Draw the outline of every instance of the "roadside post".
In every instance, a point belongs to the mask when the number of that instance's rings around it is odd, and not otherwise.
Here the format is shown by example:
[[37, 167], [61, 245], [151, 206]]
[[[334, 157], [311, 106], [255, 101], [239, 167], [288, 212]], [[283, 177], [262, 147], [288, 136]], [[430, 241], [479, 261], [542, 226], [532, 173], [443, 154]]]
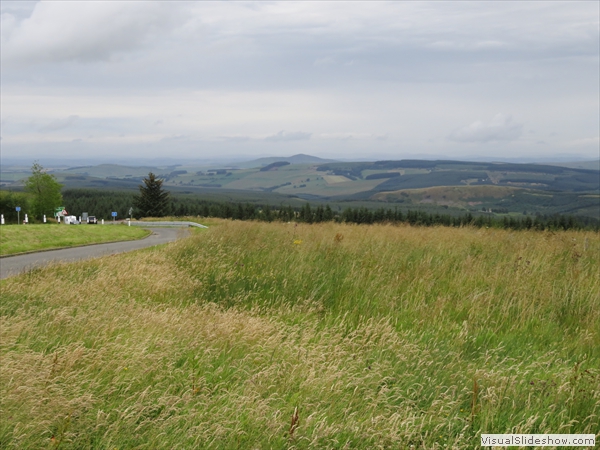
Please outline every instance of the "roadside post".
[[18, 222], [17, 222], [19, 225], [20, 221], [20, 212], [21, 208], [22, 207], [18, 206], [17, 205], [16, 210], [18, 214]]
[[5, 224], [5, 222], [3, 214], [1, 214], [0, 217], [0, 224], [3, 225]]
[[26, 212], [25, 217], [24, 221], [26, 225], [27, 223], [28, 225], [28, 216]]
[[117, 215], [117, 212], [112, 212], [111, 214], [113, 218], [113, 224], [115, 221], [115, 219]]
[[101, 219], [101, 224], [104, 225], [104, 219]]
[[43, 218], [43, 223], [46, 223], [46, 216], [44, 213]]

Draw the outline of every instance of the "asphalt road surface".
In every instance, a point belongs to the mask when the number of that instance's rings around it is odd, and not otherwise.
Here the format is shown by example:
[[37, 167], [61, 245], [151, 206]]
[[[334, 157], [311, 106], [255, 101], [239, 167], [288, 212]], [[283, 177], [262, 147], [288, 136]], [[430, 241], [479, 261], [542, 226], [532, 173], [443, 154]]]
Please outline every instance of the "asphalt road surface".
[[127, 241], [93, 245], [33, 253], [22, 255], [4, 257], [0, 259], [0, 279], [4, 279], [53, 262], [70, 262], [115, 254], [158, 245], [174, 241], [179, 238], [187, 235], [190, 231], [185, 228], [155, 228], [145, 227], [153, 232], [151, 235], [141, 240]]

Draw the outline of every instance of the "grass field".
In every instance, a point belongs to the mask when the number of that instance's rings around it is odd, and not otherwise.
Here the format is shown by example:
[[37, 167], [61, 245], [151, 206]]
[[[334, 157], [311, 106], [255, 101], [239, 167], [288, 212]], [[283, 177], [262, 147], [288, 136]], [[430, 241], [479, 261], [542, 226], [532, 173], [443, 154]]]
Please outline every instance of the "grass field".
[[478, 186], [442, 186], [420, 189], [410, 189], [388, 192], [381, 192], [374, 195], [373, 199], [377, 200], [392, 201], [395, 199], [402, 198], [403, 194], [417, 202], [428, 200], [433, 202], [442, 204], [446, 203], [461, 204], [465, 204], [472, 199], [483, 199], [508, 197], [518, 190], [518, 188], [499, 186], [480, 185]]
[[58, 265], [0, 282], [3, 297], [0, 306], [0, 448], [122, 449], [247, 448], [371, 448], [470, 449], [479, 447], [480, 433], [598, 433], [600, 429], [600, 278], [600, 236], [590, 232], [513, 232], [492, 229], [288, 224], [210, 220], [208, 229], [170, 245], [71, 265]]
[[19, 253], [52, 249], [67, 247], [109, 242], [139, 239], [148, 235], [149, 231], [135, 227], [91, 225], [73, 226], [53, 224], [32, 224], [28, 225], [5, 225], [0, 228], [0, 255], [5, 256]]

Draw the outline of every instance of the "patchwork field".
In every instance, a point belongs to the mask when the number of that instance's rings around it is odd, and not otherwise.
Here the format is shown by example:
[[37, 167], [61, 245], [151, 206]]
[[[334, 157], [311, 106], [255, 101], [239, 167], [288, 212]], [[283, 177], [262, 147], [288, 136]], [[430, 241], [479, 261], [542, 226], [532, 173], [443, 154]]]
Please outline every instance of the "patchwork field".
[[480, 185], [478, 186], [442, 186], [420, 189], [413, 189], [379, 193], [374, 195], [372, 199], [381, 201], [392, 202], [403, 199], [409, 199], [414, 203], [433, 203], [442, 205], [457, 206], [467, 206], [471, 203], [483, 200], [498, 199], [511, 196], [520, 189], [511, 187], [489, 186]]
[[325, 175], [323, 177], [327, 184], [334, 184], [347, 182], [352, 181], [348, 178], [343, 176], [335, 175]]
[[211, 220], [208, 229], [168, 246], [69, 265], [59, 265], [0, 282], [3, 297], [0, 306], [0, 448], [385, 448], [468, 449], [479, 447], [480, 433], [597, 433], [600, 428], [600, 316], [599, 293], [600, 235], [590, 232], [512, 232], [494, 229], [285, 224]]

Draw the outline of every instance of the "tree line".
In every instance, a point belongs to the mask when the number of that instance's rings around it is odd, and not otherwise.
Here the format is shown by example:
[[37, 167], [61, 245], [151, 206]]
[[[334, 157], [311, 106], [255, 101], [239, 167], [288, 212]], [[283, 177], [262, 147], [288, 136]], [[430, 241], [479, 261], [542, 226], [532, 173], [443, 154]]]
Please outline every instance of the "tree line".
[[[26, 214], [31, 221], [41, 220], [45, 216], [49, 218], [53, 217], [56, 209], [62, 205], [62, 199], [61, 190], [63, 186], [56, 179], [54, 175], [46, 173], [45, 169], [37, 162], [34, 162], [31, 169], [31, 175], [25, 182], [24, 193], [16, 193], [4, 191], [0, 193], [0, 211], [7, 223], [13, 222], [17, 222], [18, 218], [24, 219]], [[15, 210], [19, 207], [22, 213]]]
[[[431, 213], [419, 210], [404, 211], [397, 208], [387, 208], [369, 209], [365, 207], [347, 208], [342, 211], [335, 211], [328, 205], [313, 205], [306, 203], [301, 208], [295, 208], [289, 205], [276, 207], [268, 204], [260, 204], [237, 202], [219, 202], [186, 195], [171, 195], [168, 203], [160, 216], [221, 218], [239, 220], [282, 221], [289, 222], [318, 223], [332, 221], [343, 223], [368, 224], [385, 223], [405, 223], [417, 226], [447, 226], [454, 227], [467, 226], [500, 228], [518, 230], [525, 229], [548, 230], [590, 229], [600, 230], [600, 221], [590, 217], [563, 215], [542, 215], [519, 217], [508, 216], [500, 217], [489, 214], [474, 215], [470, 212], [462, 215], [454, 216], [449, 214]], [[112, 211], [118, 212], [118, 217], [125, 217], [129, 208], [134, 205], [136, 195], [132, 192], [91, 190], [92, 189], [68, 189], [63, 192], [64, 203], [68, 211], [85, 211], [102, 218], [109, 219]], [[140, 212], [134, 208], [134, 217], [141, 217]]]

